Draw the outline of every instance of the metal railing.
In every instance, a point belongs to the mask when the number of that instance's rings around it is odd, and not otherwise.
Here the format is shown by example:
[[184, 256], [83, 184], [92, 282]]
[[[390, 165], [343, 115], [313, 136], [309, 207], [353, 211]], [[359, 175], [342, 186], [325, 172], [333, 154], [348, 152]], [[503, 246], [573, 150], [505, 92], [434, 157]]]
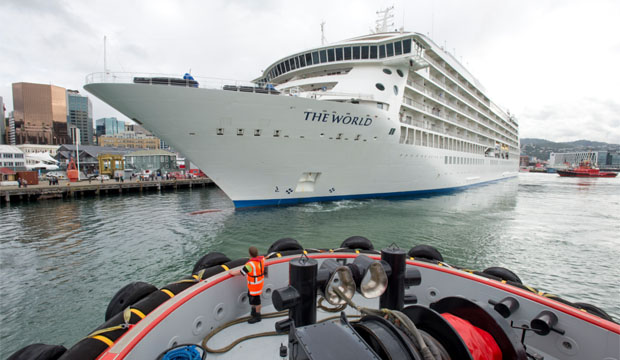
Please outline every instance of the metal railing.
[[211, 89], [224, 89], [225, 86], [242, 87], [248, 87], [253, 88], [258, 87], [255, 83], [248, 81], [230, 79], [199, 77], [193, 77], [193, 79], [183, 79], [183, 75], [175, 74], [142, 73], [132, 72], [98, 72], [87, 75], [85, 80], [86, 84], [101, 83], [136, 83], [152, 85], [175, 86], [181, 86], [202, 88]]

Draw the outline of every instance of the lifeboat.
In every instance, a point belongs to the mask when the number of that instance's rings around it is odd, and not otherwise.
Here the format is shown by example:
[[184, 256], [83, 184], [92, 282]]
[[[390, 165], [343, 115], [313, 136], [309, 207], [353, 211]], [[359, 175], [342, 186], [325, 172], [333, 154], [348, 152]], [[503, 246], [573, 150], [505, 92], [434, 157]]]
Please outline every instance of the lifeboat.
[[29, 345], [14, 354], [8, 359], [93, 359], [106, 360], [129, 359], [238, 359], [249, 358], [310, 360], [327, 359], [442, 359], [547, 359], [618, 359], [620, 346], [620, 326], [606, 313], [593, 305], [573, 303], [523, 284], [522, 279], [508, 269], [492, 267], [480, 272], [448, 265], [436, 248], [420, 244], [407, 251], [394, 244], [378, 252], [365, 237], [355, 236], [344, 241], [338, 249], [306, 249], [290, 237], [276, 241], [265, 256], [265, 274], [262, 295], [262, 321], [249, 323], [250, 311], [246, 280], [230, 273], [244, 266], [248, 258], [231, 260], [222, 253], [210, 253], [198, 260], [191, 275], [158, 289], [146, 283], [136, 282], [124, 287], [114, 295], [106, 312], [106, 322], [89, 333], [71, 348], [40, 344]]
[[591, 163], [587, 161], [580, 163], [579, 166], [565, 170], [556, 170], [560, 177], [603, 177], [612, 178], [617, 176], [617, 173], [613, 172], [602, 172], [597, 168], [591, 165]]

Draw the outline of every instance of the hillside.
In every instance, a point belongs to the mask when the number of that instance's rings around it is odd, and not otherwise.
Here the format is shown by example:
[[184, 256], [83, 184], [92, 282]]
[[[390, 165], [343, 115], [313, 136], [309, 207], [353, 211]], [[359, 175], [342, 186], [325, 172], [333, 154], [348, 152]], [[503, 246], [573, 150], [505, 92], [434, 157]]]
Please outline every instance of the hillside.
[[535, 157], [540, 160], [548, 160], [550, 152], [555, 152], [557, 153], [564, 152], [591, 151], [620, 150], [620, 144], [611, 144], [586, 140], [579, 140], [571, 142], [555, 142], [543, 139], [531, 138], [523, 138], [521, 141], [521, 153], [529, 156], [530, 158]]

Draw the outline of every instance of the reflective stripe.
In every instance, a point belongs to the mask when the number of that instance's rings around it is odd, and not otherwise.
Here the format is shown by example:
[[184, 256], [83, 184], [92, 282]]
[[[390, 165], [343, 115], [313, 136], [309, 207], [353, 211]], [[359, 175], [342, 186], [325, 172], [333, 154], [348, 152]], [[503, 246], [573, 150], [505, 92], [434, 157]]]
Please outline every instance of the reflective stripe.
[[264, 280], [262, 279], [261, 280], [253, 281], [249, 280], [247, 281], [251, 284], [259, 284], [264, 282]]
[[250, 295], [257, 296], [261, 294], [262, 292], [262, 290], [258, 291], [249, 291]]
[[90, 338], [96, 339], [105, 343], [109, 347], [113, 345], [115, 343], [106, 337], [101, 335], [95, 335], [97, 336], [93, 336]]
[[170, 291], [166, 289], [161, 289], [161, 291], [165, 293], [171, 297], [171, 298], [174, 297], [174, 294]]
[[139, 310], [134, 308], [130, 308], [132, 309], [130, 311], [135, 314], [142, 319], [146, 316]]

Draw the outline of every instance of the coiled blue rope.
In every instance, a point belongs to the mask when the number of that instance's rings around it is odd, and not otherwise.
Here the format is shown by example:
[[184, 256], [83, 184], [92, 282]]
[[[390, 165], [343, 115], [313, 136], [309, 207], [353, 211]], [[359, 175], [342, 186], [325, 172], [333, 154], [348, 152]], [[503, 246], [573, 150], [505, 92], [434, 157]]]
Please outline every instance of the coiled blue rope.
[[166, 353], [162, 354], [161, 360], [201, 360], [205, 358], [206, 352], [203, 348], [197, 345], [181, 345], [167, 351]]

